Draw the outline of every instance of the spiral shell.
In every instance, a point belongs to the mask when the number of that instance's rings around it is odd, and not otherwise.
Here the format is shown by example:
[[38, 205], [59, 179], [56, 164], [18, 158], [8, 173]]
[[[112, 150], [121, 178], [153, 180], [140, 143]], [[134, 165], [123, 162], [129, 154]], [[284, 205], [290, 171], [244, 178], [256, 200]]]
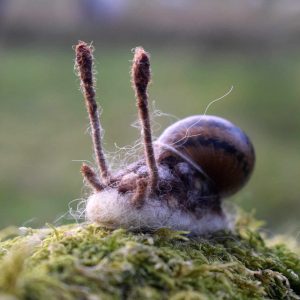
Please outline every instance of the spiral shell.
[[188, 117], [177, 122], [172, 125], [165, 130], [156, 142], [158, 148], [157, 155], [157, 159], [159, 163], [170, 156], [179, 156], [188, 162], [202, 173], [204, 177], [209, 178], [215, 185], [218, 194], [222, 197], [232, 195], [244, 186], [253, 171], [255, 160], [255, 154], [253, 146], [249, 138], [240, 128], [228, 121], [220, 117], [205, 115], [196, 115]]

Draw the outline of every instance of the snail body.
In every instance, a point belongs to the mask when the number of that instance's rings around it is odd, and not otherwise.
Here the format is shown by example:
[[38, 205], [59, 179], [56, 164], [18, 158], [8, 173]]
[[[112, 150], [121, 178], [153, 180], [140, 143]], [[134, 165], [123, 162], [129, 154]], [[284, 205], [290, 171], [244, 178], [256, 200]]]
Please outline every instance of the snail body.
[[255, 156], [253, 145], [245, 133], [238, 127], [232, 123], [220, 117], [204, 115], [197, 115], [188, 117], [177, 122], [167, 128], [156, 141], [152, 141], [150, 122], [148, 111], [148, 101], [147, 87], [150, 80], [150, 66], [148, 54], [141, 48], [136, 48], [132, 70], [132, 81], [135, 89], [138, 109], [142, 131], [142, 139], [144, 147], [144, 154], [141, 159], [114, 174], [111, 173], [102, 150], [100, 128], [93, 86], [92, 57], [92, 48], [81, 41], [76, 48], [76, 61], [79, 74], [92, 129], [92, 133], [95, 155], [99, 170], [99, 176], [89, 165], [83, 165], [81, 170], [86, 181], [94, 190], [87, 200], [85, 211], [86, 219], [91, 222], [95, 222], [109, 228], [123, 227], [132, 230], [152, 231], [164, 227], [179, 230], [186, 230], [197, 235], [231, 228], [232, 224], [222, 206], [222, 199], [237, 192], [249, 179], [254, 166]]

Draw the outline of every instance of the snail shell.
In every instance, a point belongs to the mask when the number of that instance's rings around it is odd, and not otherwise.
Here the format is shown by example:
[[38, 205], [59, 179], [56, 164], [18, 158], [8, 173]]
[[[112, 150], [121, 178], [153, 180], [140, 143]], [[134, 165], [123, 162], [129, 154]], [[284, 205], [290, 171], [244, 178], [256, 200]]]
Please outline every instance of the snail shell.
[[157, 150], [157, 159], [159, 163], [171, 156], [179, 156], [196, 168], [206, 178], [214, 183], [217, 193], [222, 197], [231, 195], [241, 189], [251, 175], [255, 161], [255, 154], [253, 146], [247, 135], [238, 127], [232, 123], [220, 117], [205, 115], [198, 115], [188, 117], [177, 122], [172, 125], [165, 130], [156, 142]]

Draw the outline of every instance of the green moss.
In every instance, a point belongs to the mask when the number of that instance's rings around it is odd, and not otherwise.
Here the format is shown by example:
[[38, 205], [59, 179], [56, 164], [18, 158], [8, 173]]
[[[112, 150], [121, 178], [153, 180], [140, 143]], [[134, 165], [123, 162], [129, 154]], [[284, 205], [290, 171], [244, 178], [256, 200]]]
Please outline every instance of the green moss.
[[22, 229], [11, 228], [0, 232], [0, 293], [0, 299], [156, 299], [189, 300], [224, 299], [300, 299], [300, 258], [283, 244], [268, 246], [266, 239], [243, 218], [237, 225], [236, 233], [221, 232], [205, 238], [191, 238], [185, 233], [162, 229], [152, 234], [138, 233], [131, 233], [121, 229], [110, 231], [95, 225], [82, 224], [40, 229], [20, 228]]

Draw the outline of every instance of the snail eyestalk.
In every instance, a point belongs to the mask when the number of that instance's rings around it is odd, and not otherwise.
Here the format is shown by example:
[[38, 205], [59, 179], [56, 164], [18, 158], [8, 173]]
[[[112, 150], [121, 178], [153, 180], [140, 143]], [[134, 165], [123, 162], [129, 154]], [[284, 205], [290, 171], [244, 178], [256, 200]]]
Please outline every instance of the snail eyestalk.
[[96, 161], [99, 168], [100, 176], [103, 182], [106, 183], [109, 181], [110, 175], [102, 146], [101, 139], [101, 127], [99, 119], [98, 109], [97, 104], [95, 98], [95, 93], [93, 75], [93, 48], [85, 43], [86, 42], [79, 41], [78, 45], [77, 45], [75, 50], [76, 54], [76, 67], [78, 71], [78, 75], [81, 81], [81, 86], [82, 92], [84, 96], [86, 106], [89, 116], [92, 132], [92, 136], [94, 151], [96, 157]]
[[146, 196], [147, 188], [147, 183], [146, 179], [142, 179], [137, 180], [137, 188], [134, 196], [132, 200], [132, 203], [138, 208], [142, 207], [144, 200]]
[[81, 172], [84, 177], [90, 185], [90, 186], [94, 188], [94, 190], [98, 192], [102, 191], [105, 187], [99, 180], [98, 176], [96, 174], [92, 168], [85, 164], [83, 164], [81, 168]]
[[139, 117], [142, 127], [142, 135], [144, 147], [146, 162], [149, 171], [150, 181], [150, 187], [152, 191], [156, 188], [158, 180], [158, 170], [155, 158], [152, 140], [152, 136], [151, 129], [149, 113], [148, 108], [148, 100], [147, 87], [150, 81], [151, 74], [150, 69], [150, 63], [148, 54], [140, 46], [135, 49], [131, 74], [132, 74], [132, 81], [137, 101], [137, 105], [138, 109]]

